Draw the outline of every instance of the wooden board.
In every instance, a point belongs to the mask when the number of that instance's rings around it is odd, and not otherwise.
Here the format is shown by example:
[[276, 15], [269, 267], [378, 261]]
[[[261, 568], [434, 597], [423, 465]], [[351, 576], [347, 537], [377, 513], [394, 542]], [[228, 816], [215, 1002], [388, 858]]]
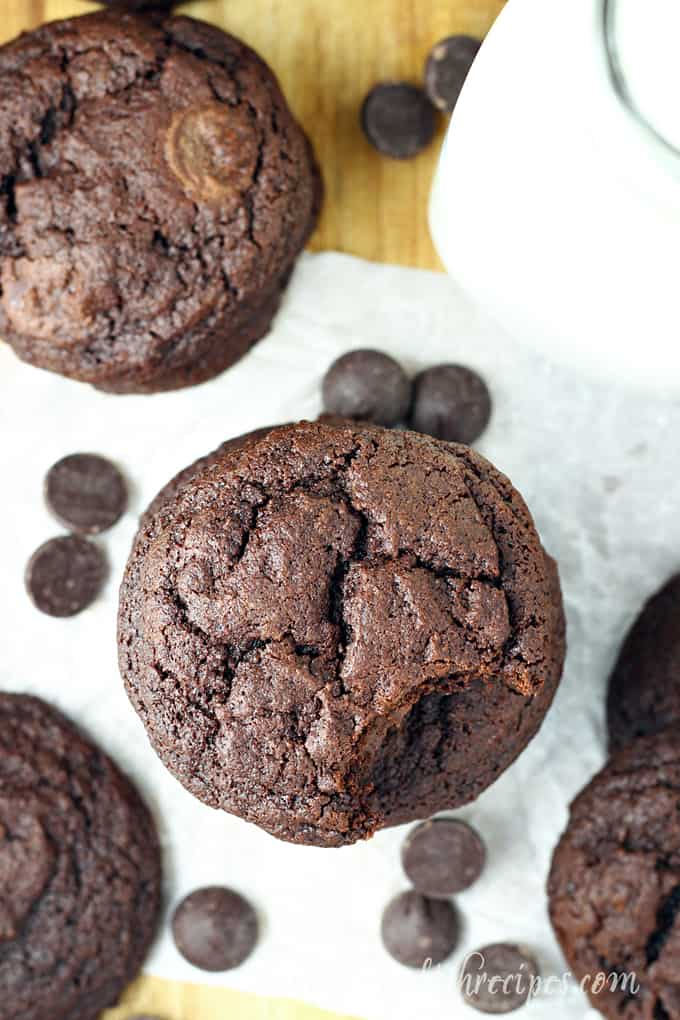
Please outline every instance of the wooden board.
[[[324, 173], [327, 195], [323, 218], [311, 245], [314, 250], [334, 249], [380, 261], [427, 268], [440, 266], [428, 235], [426, 217], [429, 190], [440, 141], [416, 159], [403, 163], [383, 159], [367, 145], [358, 127], [358, 112], [364, 95], [377, 80], [388, 78], [421, 81], [424, 59], [431, 46], [443, 36], [463, 31], [482, 38], [501, 9], [505, 0], [206, 0], [190, 5], [191, 13], [231, 30], [257, 49], [274, 66], [292, 106], [313, 139]], [[168, 1020], [331, 1020], [331, 1014], [297, 1003], [144, 978], [129, 991], [123, 1006], [107, 1015], [107, 1020], [124, 1020], [135, 1013], [156, 1013]], [[0, 0], [0, 42], [47, 20], [81, 13], [96, 6], [77, 0]], [[446, 125], [442, 117], [440, 139]]]
[[[312, 137], [324, 171], [327, 199], [322, 220], [311, 246], [317, 250], [334, 249], [381, 261], [428, 268], [440, 266], [426, 229], [427, 198], [440, 142], [412, 162], [389, 161], [372, 150], [362, 137], [357, 114], [364, 95], [375, 81], [385, 78], [421, 80], [424, 60], [433, 43], [445, 35], [463, 31], [482, 38], [502, 7], [504, 0], [204, 0], [186, 7], [192, 14], [223, 26], [254, 46], [274, 66], [293, 108]], [[70, 15], [96, 8], [79, 0], [0, 0], [0, 37], [7, 38], [44, 20]], [[442, 117], [440, 137], [446, 124]]]

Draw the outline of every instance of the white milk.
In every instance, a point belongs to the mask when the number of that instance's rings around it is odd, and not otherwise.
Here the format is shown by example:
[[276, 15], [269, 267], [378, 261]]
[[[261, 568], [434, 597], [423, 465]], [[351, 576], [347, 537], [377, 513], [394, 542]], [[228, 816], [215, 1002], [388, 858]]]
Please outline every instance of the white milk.
[[[628, 112], [614, 91], [604, 53], [602, 0], [510, 0], [478, 55], [453, 115], [433, 189], [429, 219], [434, 241], [450, 274], [519, 339], [608, 381], [680, 390], [680, 161]], [[635, 98], [658, 129], [680, 142], [680, 0], [620, 0], [620, 57]]]
[[662, 136], [680, 150], [680, 0], [618, 0], [615, 21], [615, 36], [623, 72], [627, 80], [631, 96], [639, 110]]

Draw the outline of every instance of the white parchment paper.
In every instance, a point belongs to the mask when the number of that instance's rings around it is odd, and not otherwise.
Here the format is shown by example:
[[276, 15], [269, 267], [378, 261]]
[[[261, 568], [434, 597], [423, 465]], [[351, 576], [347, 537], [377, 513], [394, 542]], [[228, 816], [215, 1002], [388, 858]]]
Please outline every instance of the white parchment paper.
[[[203, 883], [225, 883], [245, 892], [262, 912], [262, 939], [254, 956], [236, 972], [208, 978], [190, 967], [176, 954], [166, 924], [147, 965], [154, 974], [303, 999], [369, 1020], [439, 1020], [477, 1015], [462, 1004], [456, 984], [457, 969], [466, 953], [489, 941], [516, 940], [533, 948], [545, 975], [562, 975], [566, 968], [548, 925], [544, 887], [552, 848], [565, 823], [568, 801], [600, 765], [604, 756], [603, 691], [620, 640], [642, 601], [680, 564], [680, 403], [594, 386], [526, 352], [464, 298], [445, 276], [366, 263], [330, 254], [303, 258], [272, 334], [223, 377], [197, 388], [153, 397], [109, 396], [20, 364], [6, 347], [0, 347], [0, 687], [43, 695], [88, 729], [137, 781], [158, 817], [165, 849], [168, 912], [182, 895]], [[350, 347], [383, 347], [412, 369], [456, 359], [482, 371], [494, 392], [495, 416], [478, 448], [510, 476], [530, 504], [546, 545], [559, 560], [569, 620], [569, 658], [562, 688], [538, 738], [510, 771], [461, 815], [479, 828], [489, 847], [488, 866], [482, 881], [457, 899], [464, 925], [460, 950], [452, 960], [428, 973], [411, 972], [392, 961], [380, 947], [379, 922], [383, 905], [406, 885], [398, 857], [404, 829], [383, 832], [368, 843], [336, 851], [281, 844], [254, 827], [200, 805], [165, 771], [148, 747], [143, 728], [126, 700], [116, 667], [115, 624], [118, 584], [139, 514], [171, 474], [231, 436], [259, 426], [318, 414], [321, 376], [332, 360]], [[80, 616], [66, 622], [41, 615], [30, 605], [21, 581], [25, 564], [35, 546], [60, 531], [41, 502], [44, 473], [57, 458], [83, 449], [108, 455], [122, 466], [131, 484], [131, 508], [121, 523], [99, 539], [109, 554], [112, 574], [104, 597]], [[525, 1019], [578, 1020], [592, 1015], [579, 989], [571, 984], [524, 1008]]]

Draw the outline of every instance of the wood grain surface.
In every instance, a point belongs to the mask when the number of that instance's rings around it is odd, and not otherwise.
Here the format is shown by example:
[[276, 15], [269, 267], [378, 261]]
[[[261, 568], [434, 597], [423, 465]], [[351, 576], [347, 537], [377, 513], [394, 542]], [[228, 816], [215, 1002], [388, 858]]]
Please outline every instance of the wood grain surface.
[[[414, 161], [398, 162], [384, 159], [367, 145], [359, 128], [358, 113], [365, 93], [379, 79], [421, 80], [425, 57], [433, 44], [446, 35], [463, 32], [482, 38], [503, 6], [505, 0], [206, 0], [186, 6], [187, 12], [226, 28], [256, 48], [275, 69], [291, 104], [314, 142], [324, 173], [327, 195], [323, 218], [310, 246], [316, 250], [335, 249], [375, 260], [425, 268], [440, 267], [427, 231], [426, 213], [429, 190], [446, 121], [442, 118], [438, 141]], [[129, 991], [121, 1007], [108, 1013], [105, 1020], [124, 1020], [136, 1013], [157, 1014], [165, 1020], [331, 1020], [331, 1014], [303, 1004], [143, 977]], [[96, 5], [78, 0], [0, 0], [0, 42], [45, 21], [96, 9]]]

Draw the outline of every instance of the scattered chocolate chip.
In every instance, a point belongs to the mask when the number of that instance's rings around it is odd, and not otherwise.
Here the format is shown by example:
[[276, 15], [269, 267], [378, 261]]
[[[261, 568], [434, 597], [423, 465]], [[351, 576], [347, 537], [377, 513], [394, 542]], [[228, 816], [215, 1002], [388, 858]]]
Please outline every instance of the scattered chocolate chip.
[[397, 961], [406, 966], [421, 968], [430, 963], [434, 965], [446, 959], [456, 947], [459, 935], [459, 924], [456, 912], [448, 901], [427, 898], [412, 889], [395, 897], [387, 906], [383, 915], [381, 930], [383, 943], [386, 949]]
[[402, 864], [405, 872], [417, 891], [429, 897], [447, 897], [466, 889], [478, 879], [483, 869], [486, 855], [484, 844], [476, 831], [464, 822], [452, 819], [434, 819], [418, 826], [409, 833], [402, 847]]
[[98, 595], [106, 578], [107, 568], [105, 557], [99, 548], [91, 542], [77, 535], [70, 535], [51, 539], [38, 548], [27, 565], [25, 579], [27, 590], [35, 606], [44, 613], [57, 617], [66, 617], [75, 615], [89, 606]]
[[105, 458], [92, 454], [74, 454], [65, 457], [53, 465], [47, 474], [45, 482], [45, 498], [50, 509], [61, 522], [74, 531], [85, 534], [96, 534], [109, 528], [119, 520], [127, 505], [127, 490], [124, 478], [116, 466]]
[[349, 352], [335, 361], [325, 376], [322, 389], [325, 412], [330, 416], [371, 422], [386, 426], [396, 425], [407, 414], [411, 400], [411, 383], [402, 368], [394, 359], [379, 351], [363, 349]]
[[442, 440], [469, 444], [479, 437], [488, 424], [491, 414], [491, 398], [486, 384], [477, 373], [461, 365], [444, 364], [427, 369], [417, 376], [413, 385], [414, 398], [410, 416], [411, 427], [416, 431], [430, 435]]
[[481, 46], [480, 41], [467, 35], [454, 35], [442, 40], [434, 46], [428, 57], [425, 68], [425, 89], [430, 100], [438, 109], [448, 112], [453, 111], [470, 69]]
[[219, 972], [237, 967], [252, 953], [258, 938], [258, 921], [253, 907], [238, 893], [224, 887], [207, 887], [196, 891], [185, 898], [176, 909], [172, 922], [173, 935], [178, 951], [193, 965], [205, 971]]
[[511, 1012], [521, 1007], [531, 996], [534, 982], [539, 974], [538, 964], [527, 951], [517, 946], [508, 944], [491, 944], [467, 955], [459, 976], [459, 983], [463, 997], [467, 1004], [484, 1013], [499, 1014]]
[[436, 112], [424, 90], [408, 83], [395, 83], [385, 82], [376, 85], [365, 98], [361, 113], [361, 121], [364, 132], [370, 143], [383, 154], [398, 159], [406, 159], [416, 155], [429, 145], [434, 136], [437, 124]]

